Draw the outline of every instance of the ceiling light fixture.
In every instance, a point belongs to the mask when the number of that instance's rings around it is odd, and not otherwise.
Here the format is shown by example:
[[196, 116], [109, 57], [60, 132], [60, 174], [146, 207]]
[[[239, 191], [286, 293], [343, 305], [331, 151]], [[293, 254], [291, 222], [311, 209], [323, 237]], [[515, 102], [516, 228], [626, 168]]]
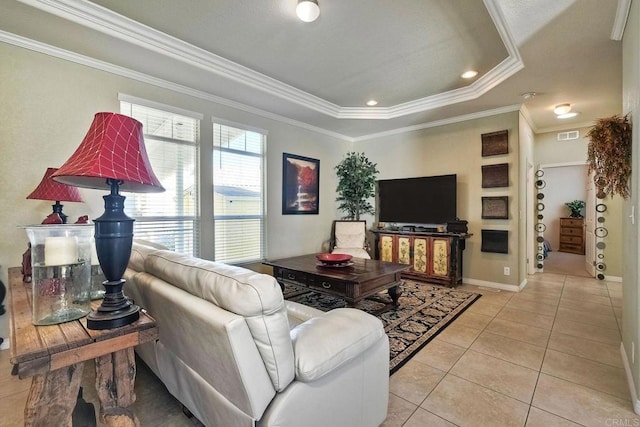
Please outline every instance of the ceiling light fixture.
[[567, 103], [563, 103], [565, 104], [560, 104], [555, 106], [554, 110], [553, 110], [555, 114], [559, 116], [561, 115], [565, 115], [571, 111], [571, 105]]
[[568, 112], [570, 113], [561, 114], [557, 115], [557, 118], [560, 119], [566, 119], [574, 117], [578, 115], [580, 113], [574, 112]]
[[320, 13], [319, 6], [317, 0], [298, 0], [296, 11], [298, 18], [304, 22], [311, 22], [315, 21], [318, 17]]
[[474, 70], [470, 70], [465, 72], [460, 76], [465, 79], [470, 79], [478, 75], [478, 72]]
[[526, 92], [521, 95], [525, 100], [533, 99], [537, 94], [538, 93], [534, 92], [530, 91], [532, 92]]
[[378, 103], [377, 101], [372, 99], [372, 100], [367, 101], [366, 104], [367, 106], [371, 106], [372, 107], [377, 105]]

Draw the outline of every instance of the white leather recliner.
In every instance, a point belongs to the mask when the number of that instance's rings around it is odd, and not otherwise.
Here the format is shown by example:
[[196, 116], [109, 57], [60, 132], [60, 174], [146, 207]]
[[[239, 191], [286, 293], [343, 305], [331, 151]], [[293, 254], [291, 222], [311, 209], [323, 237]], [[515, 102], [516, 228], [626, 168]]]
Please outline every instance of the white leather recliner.
[[170, 392], [207, 426], [350, 426], [379, 426], [387, 415], [389, 368], [389, 342], [379, 319], [357, 309], [347, 308], [323, 312], [300, 304], [284, 301], [279, 285], [273, 277], [242, 268], [195, 258], [134, 243], [126, 279], [125, 293], [158, 321], [159, 340], [136, 347], [138, 354], [162, 381]]

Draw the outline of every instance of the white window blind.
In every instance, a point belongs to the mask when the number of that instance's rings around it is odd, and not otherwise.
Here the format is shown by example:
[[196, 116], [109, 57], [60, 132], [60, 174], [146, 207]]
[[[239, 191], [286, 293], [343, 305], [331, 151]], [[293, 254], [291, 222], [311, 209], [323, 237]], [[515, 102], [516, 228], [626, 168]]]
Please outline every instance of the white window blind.
[[121, 113], [132, 117], [142, 122], [146, 148], [153, 171], [161, 182], [166, 191], [161, 193], [126, 193], [125, 212], [136, 220], [134, 224], [134, 238], [144, 239], [161, 244], [177, 252], [198, 256], [199, 228], [198, 155], [199, 119], [128, 102], [120, 101]]
[[216, 261], [231, 263], [249, 262], [264, 259], [264, 211], [264, 149], [267, 136], [254, 130], [243, 129], [225, 124], [214, 123], [214, 155], [213, 162], [215, 257]]

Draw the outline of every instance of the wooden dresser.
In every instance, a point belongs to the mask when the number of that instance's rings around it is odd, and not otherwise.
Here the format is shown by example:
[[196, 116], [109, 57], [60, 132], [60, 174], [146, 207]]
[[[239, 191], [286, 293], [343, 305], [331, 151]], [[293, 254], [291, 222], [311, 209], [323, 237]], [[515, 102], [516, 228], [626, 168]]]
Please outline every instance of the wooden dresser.
[[559, 251], [578, 254], [585, 254], [584, 229], [584, 218], [560, 218]]

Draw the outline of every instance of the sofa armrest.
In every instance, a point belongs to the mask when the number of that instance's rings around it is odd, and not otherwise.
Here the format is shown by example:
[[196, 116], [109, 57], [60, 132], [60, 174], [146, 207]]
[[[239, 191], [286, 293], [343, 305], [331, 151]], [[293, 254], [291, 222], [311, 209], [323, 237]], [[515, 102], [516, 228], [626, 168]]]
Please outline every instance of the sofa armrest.
[[297, 380], [304, 382], [310, 382], [320, 378], [361, 355], [369, 348], [382, 339], [387, 339], [382, 323], [379, 319], [358, 309], [348, 308], [332, 310], [318, 317], [313, 318], [299, 325], [290, 331], [294, 349], [295, 376]]
[[291, 301], [285, 301], [285, 305], [287, 309], [287, 314], [290, 326], [290, 330], [291, 329], [313, 318], [318, 317], [324, 315], [324, 312], [315, 308]]

